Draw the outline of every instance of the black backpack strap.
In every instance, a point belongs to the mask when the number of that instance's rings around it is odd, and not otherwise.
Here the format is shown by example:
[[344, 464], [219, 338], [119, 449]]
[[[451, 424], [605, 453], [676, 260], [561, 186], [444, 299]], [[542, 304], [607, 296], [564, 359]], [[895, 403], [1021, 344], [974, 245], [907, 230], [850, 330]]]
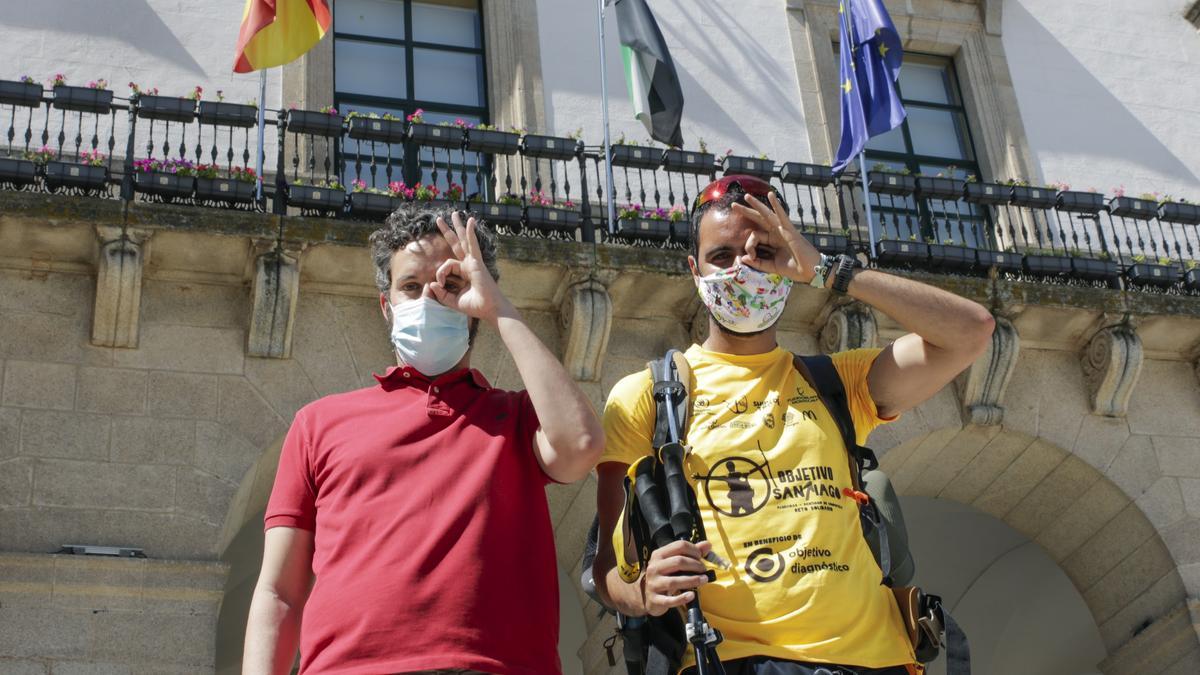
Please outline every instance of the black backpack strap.
[[891, 586], [891, 557], [887, 530], [878, 509], [866, 493], [862, 476], [864, 472], [878, 468], [878, 461], [872, 451], [859, 445], [845, 386], [829, 355], [794, 356], [794, 366], [813, 388], [833, 419], [843, 440], [848, 455], [851, 478], [855, 493], [854, 498], [859, 503], [863, 524], [876, 530], [879, 541], [879, 563], [885, 585]]
[[[683, 442], [686, 437], [687, 424], [690, 410], [690, 368], [682, 353], [674, 349], [670, 349], [663, 358], [648, 363], [653, 383], [652, 390], [655, 407], [655, 426], [652, 443], [655, 450], [670, 442]], [[668, 398], [674, 402], [673, 406], [664, 405]]]

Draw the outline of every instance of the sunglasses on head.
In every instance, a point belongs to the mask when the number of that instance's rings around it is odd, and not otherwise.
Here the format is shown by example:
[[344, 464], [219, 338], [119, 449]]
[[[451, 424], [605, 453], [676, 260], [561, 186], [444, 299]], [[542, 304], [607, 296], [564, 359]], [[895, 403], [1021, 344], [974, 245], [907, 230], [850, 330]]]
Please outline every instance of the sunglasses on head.
[[768, 204], [768, 195], [773, 192], [778, 197], [786, 212], [788, 208], [779, 190], [765, 180], [749, 175], [726, 175], [706, 186], [694, 199], [692, 207], [693, 212], [712, 202], [716, 201], [732, 190], [745, 195], [751, 195]]

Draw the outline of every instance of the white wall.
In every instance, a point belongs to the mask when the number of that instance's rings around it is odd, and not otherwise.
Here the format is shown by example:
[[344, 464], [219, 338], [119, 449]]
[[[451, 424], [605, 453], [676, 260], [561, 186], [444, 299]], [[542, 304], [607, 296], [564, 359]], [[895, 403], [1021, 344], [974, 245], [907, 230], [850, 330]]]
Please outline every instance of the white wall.
[[1065, 181], [1078, 188], [1108, 191], [1123, 184], [1130, 194], [1158, 191], [1195, 199], [1200, 198], [1200, 35], [1182, 16], [1191, 0], [1004, 0], [1002, 37], [1027, 135], [1045, 181]]
[[[811, 158], [783, 0], [741, 0], [732, 3], [713, 0], [648, 0], [663, 33], [680, 77], [685, 101], [682, 129], [686, 148], [697, 148], [698, 137], [704, 137], [711, 152], [722, 153], [729, 147], [737, 154], [767, 153], [776, 160], [806, 161]], [[587, 142], [598, 143], [602, 137], [597, 0], [538, 0], [538, 15], [542, 68], [548, 126], [556, 133], [567, 133], [582, 127]], [[641, 123], [634, 119], [624, 79], [614, 6], [608, 8], [606, 18], [606, 53], [610, 124], [614, 140], [622, 133], [643, 144], [649, 137]]]

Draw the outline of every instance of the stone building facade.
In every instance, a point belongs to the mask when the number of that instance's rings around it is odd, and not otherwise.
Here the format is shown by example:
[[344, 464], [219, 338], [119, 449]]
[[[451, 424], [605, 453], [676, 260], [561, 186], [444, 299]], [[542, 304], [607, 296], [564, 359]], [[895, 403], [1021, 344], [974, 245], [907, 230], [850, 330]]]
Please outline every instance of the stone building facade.
[[[0, 673], [237, 673], [245, 613], [261, 553], [261, 520], [283, 436], [296, 410], [320, 396], [372, 384], [371, 374], [393, 363], [364, 244], [372, 226], [359, 222], [0, 190]], [[987, 277], [909, 274], [982, 302], [999, 318], [992, 348], [955, 385], [871, 437], [907, 506], [922, 580], [966, 616], [980, 673], [1181, 674], [1200, 670], [1200, 297]], [[1054, 145], [1060, 121], [1031, 114], [1048, 94], [1030, 83], [1037, 24], [1054, 35], [1065, 22], [1086, 25], [1092, 37], [1117, 34], [1119, 21], [1181, 41], [1154, 82], [1195, 79], [1200, 40], [1184, 18], [1185, 2], [1154, 2], [1143, 12], [1107, 12], [1079, 20], [1095, 3], [980, 0], [914, 0], [888, 3], [910, 50], [954, 57], [982, 164], [992, 177], [1078, 171], [1084, 181], [1115, 182], [1133, 175], [1155, 187], [1200, 195], [1194, 126], [1179, 121], [1199, 109], [1191, 86], [1163, 113], [1126, 79], [1103, 86], [1131, 111], [1130, 134], [1172, 138], [1171, 148], [1140, 145], [1137, 157], [1106, 158], [1100, 144]], [[705, 323], [680, 252], [507, 236], [501, 244], [501, 286], [600, 408], [611, 385], [664, 350], [702, 339]], [[561, 83], [557, 41], [570, 28], [592, 37], [591, 13], [564, 25], [564, 6], [530, 0], [484, 0], [484, 26], [490, 115], [498, 124], [559, 131], [595, 121], [584, 94]], [[797, 87], [785, 99], [792, 118], [745, 132], [760, 150], [826, 163], [836, 140], [835, 60], [825, 37], [836, 27], [836, 2], [757, 0], [753, 8], [779, 16], [752, 28]], [[609, 673], [604, 647], [612, 623], [577, 590], [584, 534], [594, 512], [595, 484], [548, 487], [562, 579], [562, 657], [566, 672]], [[783, 347], [807, 353], [881, 344], [901, 334], [893, 319], [805, 287], [794, 292], [779, 335]], [[227, 55], [178, 27], [191, 20], [233, 35], [238, 21], [149, 1], [130, 8], [159, 18], [183, 37], [161, 62], [138, 52], [139, 69], [178, 81], [224, 70]], [[71, 34], [87, 34], [89, 26], [51, 23], [39, 7], [25, 23], [0, 22], [0, 34], [23, 36], [13, 69], [104, 64], [102, 45], [58, 52]], [[271, 98], [314, 108], [333, 100], [328, 41], [271, 81]], [[514, 366], [494, 335], [483, 332], [472, 357], [496, 387], [521, 387]], [[720, 103], [690, 111], [688, 123], [723, 142], [738, 143]], [[57, 554], [67, 544], [141, 547], [145, 559]], [[1063, 48], [1077, 59], [1054, 64], [1104, 74], [1115, 59], [1079, 52], [1073, 34]], [[1111, 40], [1094, 48], [1145, 63], [1141, 45]], [[652, 3], [664, 24], [688, 16], [668, 3]], [[250, 82], [203, 79], [253, 96]], [[129, 41], [107, 23], [96, 34]], [[805, 134], [784, 137], [798, 123]]]

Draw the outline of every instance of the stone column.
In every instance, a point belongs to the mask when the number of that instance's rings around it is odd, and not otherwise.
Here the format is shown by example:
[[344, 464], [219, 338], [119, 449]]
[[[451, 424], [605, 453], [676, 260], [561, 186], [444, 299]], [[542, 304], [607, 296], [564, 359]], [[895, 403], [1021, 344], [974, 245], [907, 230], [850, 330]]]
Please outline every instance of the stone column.
[[1124, 417], [1127, 412], [1129, 399], [1141, 371], [1143, 356], [1140, 339], [1131, 325], [1123, 324], [1099, 329], [1089, 341], [1081, 356], [1084, 379], [1087, 386], [1093, 414], [1111, 417]]
[[146, 231], [108, 226], [98, 226], [96, 231], [100, 241], [100, 254], [98, 263], [92, 333], [91, 341], [98, 346], [133, 348], [138, 347], [140, 298], [144, 260], [143, 245], [150, 234]]
[[969, 370], [956, 380], [963, 406], [965, 422], [980, 425], [1000, 425], [1003, 419], [1004, 409], [1002, 403], [1004, 394], [1017, 364], [1020, 347], [1019, 335], [1011, 322], [1006, 318], [995, 316], [995, 327], [989, 347], [976, 361]]
[[249, 356], [272, 358], [289, 358], [294, 320], [299, 288], [299, 262], [297, 253], [274, 248], [256, 256], [252, 294], [253, 302], [248, 335], [247, 352]]

